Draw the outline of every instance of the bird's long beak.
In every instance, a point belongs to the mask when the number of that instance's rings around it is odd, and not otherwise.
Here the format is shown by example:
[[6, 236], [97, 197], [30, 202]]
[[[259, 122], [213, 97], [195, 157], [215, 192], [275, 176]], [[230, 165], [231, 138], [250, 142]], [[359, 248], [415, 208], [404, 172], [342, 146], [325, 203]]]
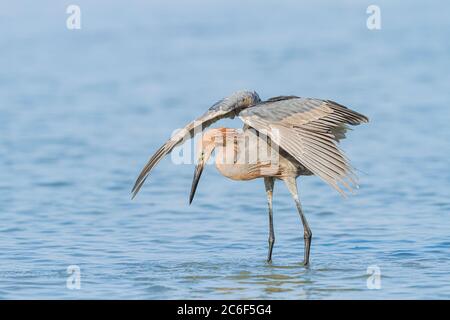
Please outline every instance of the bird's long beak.
[[192, 185], [191, 190], [189, 201], [189, 204], [191, 204], [193, 200], [197, 187], [197, 186], [203, 170], [205, 162], [200, 160], [195, 169]]

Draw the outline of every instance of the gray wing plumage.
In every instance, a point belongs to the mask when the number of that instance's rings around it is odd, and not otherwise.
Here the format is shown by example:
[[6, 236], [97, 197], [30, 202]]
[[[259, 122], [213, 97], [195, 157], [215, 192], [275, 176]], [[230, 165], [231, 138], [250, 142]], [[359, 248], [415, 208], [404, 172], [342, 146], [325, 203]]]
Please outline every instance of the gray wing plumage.
[[135, 183], [132, 190], [132, 198], [134, 198], [141, 188], [153, 167], [166, 155], [172, 151], [174, 147], [183, 142], [187, 139], [192, 138], [195, 133], [200, 132], [215, 122], [225, 117], [233, 118], [241, 109], [260, 102], [260, 99], [256, 92], [246, 91], [239, 91], [219, 101], [209, 108], [207, 112], [195, 120], [191, 122], [178, 132], [155, 152], [155, 153], [149, 160], [142, 170]]
[[338, 147], [337, 142], [344, 137], [349, 125], [357, 125], [368, 121], [367, 117], [333, 101], [307, 98], [301, 98], [293, 96], [285, 96], [272, 98], [242, 111], [238, 115], [244, 123], [267, 135], [279, 146], [313, 173], [321, 178], [342, 194], [346, 194], [340, 186], [344, 186], [351, 191], [356, 184], [356, 177], [346, 157]]
[[132, 198], [134, 198], [141, 188], [153, 167], [166, 155], [172, 151], [177, 145], [183, 142], [187, 139], [192, 138], [195, 132], [201, 131], [209, 126], [213, 123], [229, 115], [229, 112], [218, 108], [215, 110], [210, 109], [202, 116], [191, 122], [179, 131], [158, 149], [149, 160], [140, 173], [132, 189]]

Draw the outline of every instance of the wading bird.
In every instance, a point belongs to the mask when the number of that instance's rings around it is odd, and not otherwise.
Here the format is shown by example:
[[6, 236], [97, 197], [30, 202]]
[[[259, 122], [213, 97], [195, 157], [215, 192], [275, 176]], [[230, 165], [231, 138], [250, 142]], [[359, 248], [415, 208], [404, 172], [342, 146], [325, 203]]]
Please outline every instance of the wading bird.
[[[367, 117], [333, 101], [293, 96], [281, 96], [262, 101], [256, 92], [248, 91], [239, 91], [217, 102], [203, 115], [187, 125], [158, 149], [145, 166], [137, 179], [132, 191], [133, 199], [139, 191], [154, 166], [176, 146], [213, 123], [223, 118], [233, 118], [237, 115], [244, 123], [244, 129], [241, 133], [233, 129], [222, 128], [209, 130], [203, 135], [198, 163], [196, 167], [190, 195], [191, 203], [204, 166], [214, 149], [216, 149], [216, 167], [224, 176], [237, 180], [248, 180], [263, 177], [268, 200], [269, 222], [269, 246], [267, 262], [271, 262], [273, 245], [275, 240], [273, 224], [272, 199], [274, 180], [279, 179], [285, 182], [294, 200], [303, 225], [304, 233], [304, 265], [308, 265], [312, 233], [302, 209], [297, 191], [296, 178], [300, 175], [317, 175], [341, 194], [345, 194], [343, 187], [351, 191], [356, 184], [356, 177], [347, 159], [336, 144], [344, 137], [349, 125], [357, 125], [368, 121]], [[254, 161], [235, 161], [242, 154], [250, 155], [261, 148], [271, 150]], [[232, 157], [225, 157], [227, 146], [232, 150]]]

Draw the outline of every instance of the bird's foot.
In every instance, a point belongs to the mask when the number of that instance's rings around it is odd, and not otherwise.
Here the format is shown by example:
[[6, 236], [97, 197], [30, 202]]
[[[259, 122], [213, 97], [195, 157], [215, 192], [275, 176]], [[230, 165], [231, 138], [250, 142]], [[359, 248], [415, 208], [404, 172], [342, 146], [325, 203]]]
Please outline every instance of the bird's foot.
[[310, 265], [309, 261], [304, 260], [300, 265], [306, 268], [308, 268]]

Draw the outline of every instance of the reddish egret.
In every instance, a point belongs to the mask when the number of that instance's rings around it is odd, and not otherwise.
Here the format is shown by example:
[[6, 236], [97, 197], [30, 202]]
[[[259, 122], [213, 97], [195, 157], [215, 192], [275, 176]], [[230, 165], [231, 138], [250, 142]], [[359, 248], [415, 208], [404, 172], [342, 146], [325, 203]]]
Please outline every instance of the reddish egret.
[[[245, 123], [244, 130], [240, 133], [236, 129], [222, 128], [209, 130], [203, 135], [199, 157], [193, 180], [190, 197], [191, 203], [205, 163], [215, 148], [216, 152], [216, 166], [221, 174], [235, 180], [248, 180], [263, 177], [268, 200], [269, 222], [269, 239], [268, 262], [272, 261], [272, 251], [275, 239], [273, 225], [272, 196], [275, 179], [283, 180], [294, 200], [303, 225], [304, 235], [304, 264], [308, 266], [312, 233], [302, 209], [297, 190], [296, 178], [301, 175], [317, 175], [340, 193], [345, 194], [343, 187], [351, 191], [356, 184], [356, 177], [347, 159], [337, 146], [338, 142], [344, 138], [349, 125], [357, 125], [368, 121], [367, 117], [333, 101], [293, 96], [281, 96], [262, 101], [256, 92], [246, 91], [239, 91], [217, 102], [202, 116], [187, 125], [158, 149], [145, 166], [137, 179], [132, 191], [134, 199], [154, 166], [176, 146], [213, 123], [223, 118], [233, 118], [237, 116]], [[258, 155], [254, 161], [248, 161], [248, 156], [262, 149], [268, 151]], [[231, 157], [227, 154], [226, 150], [231, 150]]]

